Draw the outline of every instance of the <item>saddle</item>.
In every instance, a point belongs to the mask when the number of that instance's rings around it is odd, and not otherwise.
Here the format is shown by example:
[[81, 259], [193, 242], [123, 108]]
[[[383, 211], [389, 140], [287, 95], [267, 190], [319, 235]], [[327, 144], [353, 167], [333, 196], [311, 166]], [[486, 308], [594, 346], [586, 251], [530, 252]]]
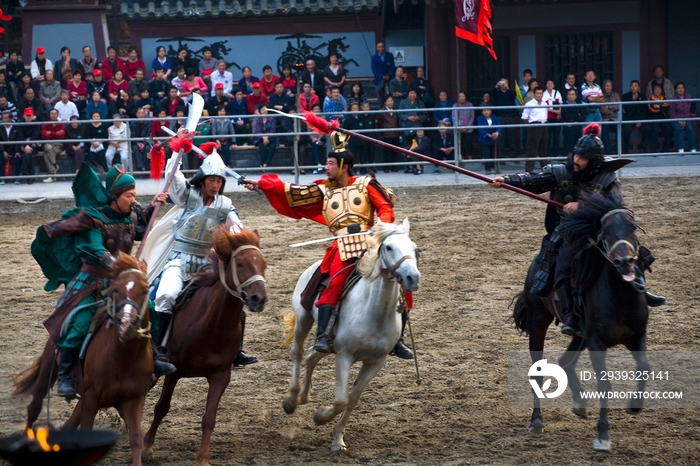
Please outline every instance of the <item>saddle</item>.
[[[311, 312], [315, 302], [323, 291], [327, 286], [329, 281], [329, 274], [320, 272], [320, 264], [314, 271], [311, 278], [302, 292], [300, 296], [302, 306], [307, 312]], [[355, 267], [348, 277], [344, 285], [337, 308], [336, 312], [339, 312], [343, 300], [347, 294], [357, 283], [361, 276]]]

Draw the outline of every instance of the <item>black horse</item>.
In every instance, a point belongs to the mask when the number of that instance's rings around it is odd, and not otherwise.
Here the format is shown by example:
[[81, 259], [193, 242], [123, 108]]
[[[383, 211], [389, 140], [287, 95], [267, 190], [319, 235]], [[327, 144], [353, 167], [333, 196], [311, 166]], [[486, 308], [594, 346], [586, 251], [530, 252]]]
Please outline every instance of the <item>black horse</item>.
[[[621, 344], [632, 351], [639, 371], [647, 371], [651, 369], [646, 357], [646, 331], [649, 313], [643, 286], [642, 265], [638, 263], [639, 243], [636, 236], [637, 227], [631, 211], [625, 208], [621, 197], [608, 198], [596, 194], [583, 197], [580, 209], [562, 220], [567, 241], [585, 240], [582, 252], [574, 265], [574, 278], [578, 283], [579, 306], [584, 324], [583, 337], [574, 337], [559, 364], [566, 372], [574, 400], [573, 413], [586, 419], [586, 404], [580, 394], [581, 385], [575, 373], [575, 366], [581, 351], [588, 348], [596, 376], [598, 392], [609, 392], [611, 383], [600, 374], [606, 370], [606, 349]], [[542, 359], [546, 334], [557, 313], [553, 297], [541, 298], [529, 293], [536, 272], [535, 259], [528, 272], [524, 290], [516, 298], [513, 315], [516, 328], [529, 336], [529, 349], [533, 363]], [[598, 434], [593, 444], [595, 450], [610, 450], [608, 429], [607, 400], [602, 398], [597, 426]], [[544, 427], [540, 410], [539, 398], [534, 395], [534, 406], [529, 430], [540, 434]], [[643, 408], [642, 400], [628, 404], [628, 412], [637, 413]], [[636, 388], [640, 391], [644, 391], [645, 381], [641, 380]]]

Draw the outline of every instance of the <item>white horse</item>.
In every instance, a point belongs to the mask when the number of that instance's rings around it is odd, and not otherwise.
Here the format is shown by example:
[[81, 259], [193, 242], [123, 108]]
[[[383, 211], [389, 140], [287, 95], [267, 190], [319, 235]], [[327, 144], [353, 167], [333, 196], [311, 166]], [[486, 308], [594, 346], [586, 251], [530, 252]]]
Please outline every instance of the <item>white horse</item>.
[[[401, 285], [407, 293], [417, 290], [421, 278], [417, 266], [416, 245], [409, 239], [409, 220], [405, 218], [401, 226], [379, 222], [374, 227], [368, 250], [357, 265], [362, 277], [342, 301], [336, 324], [333, 345], [336, 356], [336, 386], [333, 406], [318, 408], [314, 415], [314, 422], [319, 425], [326, 424], [342, 412], [341, 418], [335, 426], [331, 451], [345, 450], [346, 446], [343, 440], [345, 426], [364, 389], [384, 365], [390, 352], [400, 337], [401, 319], [397, 310]], [[312, 374], [318, 362], [328, 354], [316, 352], [311, 346], [306, 357], [306, 371], [303, 388], [300, 393], [300, 372], [304, 341], [317, 317], [317, 307], [313, 307], [312, 312], [306, 311], [301, 304], [301, 294], [320, 262], [319, 260], [301, 275], [292, 298], [294, 313], [285, 317], [288, 327], [287, 342], [292, 341], [293, 368], [289, 391], [283, 402], [285, 413], [292, 414], [298, 404], [308, 404]], [[348, 379], [351, 366], [358, 361], [363, 362], [352, 389], [348, 395]]]

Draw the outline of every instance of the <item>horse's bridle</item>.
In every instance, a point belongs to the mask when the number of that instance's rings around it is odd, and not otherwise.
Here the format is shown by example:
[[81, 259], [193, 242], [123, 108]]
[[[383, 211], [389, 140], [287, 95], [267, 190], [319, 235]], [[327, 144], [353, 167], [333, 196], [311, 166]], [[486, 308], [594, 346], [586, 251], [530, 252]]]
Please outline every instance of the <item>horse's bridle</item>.
[[226, 276], [223, 261], [219, 260], [219, 275], [220, 281], [225, 289], [232, 295], [240, 299], [245, 303], [247, 299], [247, 294], [244, 290], [245, 288], [258, 281], [266, 282], [265, 278], [258, 274], [252, 276], [242, 283], [239, 280], [235, 258], [238, 253], [244, 250], [253, 249], [261, 253], [258, 247], [251, 245], [242, 245], [231, 253], [230, 260], [233, 280], [236, 290], [231, 289], [226, 282]]
[[[110, 317], [114, 320], [116, 325], [119, 325], [116, 319], [116, 315], [119, 309], [120, 309], [127, 305], [130, 305], [135, 308], [139, 315], [139, 324], [143, 319], [145, 314], [149, 308], [149, 297], [147, 293], [143, 303], [139, 303], [129, 298], [117, 302], [111, 298], [115, 290], [112, 286], [106, 290], [109, 302], [111, 302], [111, 306]], [[151, 328], [151, 322], [149, 321], [147, 328], [137, 328], [137, 338], [151, 338], [150, 332]], [[136, 273], [146, 278], [146, 273], [139, 269], [135, 268], [130, 268], [123, 271], [116, 277], [117, 279], [128, 273]]]
[[[396, 272], [401, 265], [402, 265], [405, 260], [415, 259], [409, 255], [403, 255], [391, 268], [380, 267], [380, 275], [385, 277], [388, 279], [395, 279], [399, 277], [399, 276]], [[384, 247], [384, 241], [390, 236], [398, 233], [392, 232], [384, 238], [380, 246], [380, 250], [379, 254], [381, 258], [381, 248]], [[418, 261], [418, 256], [416, 252], [416, 256], [415, 260]]]
[[[637, 240], [635, 245], [624, 239], [618, 240], [611, 246], [608, 245], [604, 238], [605, 228], [605, 222], [614, 215], [617, 214], [623, 213], [629, 217], [634, 223], [633, 212], [628, 209], [613, 209], [600, 218], [601, 228], [595, 241], [589, 238], [589, 240], [596, 248], [601, 249], [597, 246], [600, 242], [603, 246], [603, 250], [601, 252], [607, 260], [613, 263], [613, 261], [610, 256], [610, 253], [616, 249], [620, 244], [629, 246], [632, 250], [634, 255], [633, 260], [638, 260], [639, 243]], [[639, 227], [635, 224], [638, 229]]]

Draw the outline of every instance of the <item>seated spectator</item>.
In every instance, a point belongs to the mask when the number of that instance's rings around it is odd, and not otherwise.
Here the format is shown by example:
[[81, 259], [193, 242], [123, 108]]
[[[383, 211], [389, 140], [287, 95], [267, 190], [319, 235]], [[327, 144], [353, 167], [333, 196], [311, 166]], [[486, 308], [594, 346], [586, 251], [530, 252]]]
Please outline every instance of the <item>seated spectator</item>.
[[[663, 139], [662, 152], [668, 152], [670, 149], [672, 133], [672, 127], [669, 121], [651, 121], [642, 125], [642, 130], [645, 135], [647, 140], [650, 140], [650, 151], [657, 154], [658, 148], [658, 138], [659, 128], [663, 133]], [[657, 101], [660, 103], [651, 103], [647, 105], [647, 120], [668, 120], [669, 103], [661, 103], [665, 98], [662, 94], [662, 86], [655, 82], [652, 87], [652, 94], [648, 100]]]
[[[65, 148], [67, 155], [73, 157], [74, 165], [77, 173], [85, 158], [85, 141], [80, 142], [69, 142], [65, 143]], [[82, 124], [78, 123], [79, 116], [72, 116], [70, 119], [70, 124], [66, 126], [66, 139], [77, 140], [84, 140], [85, 128]]]
[[[417, 129], [414, 134], [410, 146], [411, 150], [417, 153], [428, 156], [432, 156], [432, 146], [430, 138], [425, 133], [423, 129]], [[406, 158], [409, 164], [403, 173], [412, 173], [420, 176], [423, 172], [420, 164], [411, 164], [412, 160], [411, 156]], [[437, 167], [436, 172], [437, 174]]]
[[217, 115], [219, 108], [224, 108], [228, 114], [230, 111], [230, 99], [224, 95], [224, 83], [215, 83], [215, 92], [213, 96], [208, 100], [207, 105], [208, 112], [210, 116]]
[[[232, 121], [236, 134], [251, 134], [251, 127], [252, 123], [250, 119], [241, 117], [248, 115], [247, 101], [241, 89], [236, 89], [235, 94], [235, 98], [230, 101], [229, 114], [234, 117]], [[243, 141], [243, 145], [248, 145], [248, 140], [246, 137]], [[240, 145], [241, 139], [238, 139]]]
[[[313, 164], [316, 165], [316, 169], [312, 173], [315, 175], [325, 173], [325, 153], [326, 143], [324, 135], [315, 132], [309, 136], [309, 143], [311, 148], [313, 160]], [[316, 114], [321, 113], [321, 109], [320, 104], [316, 103], [311, 107], [311, 111]], [[304, 123], [302, 130], [306, 132], [310, 131]], [[304, 83], [310, 85], [309, 83]]]
[[215, 93], [215, 85], [221, 82], [224, 86], [224, 95], [231, 99], [233, 98], [233, 76], [227, 69], [227, 64], [225, 60], [219, 60], [217, 63], [217, 69], [210, 75], [211, 85], [210, 94], [212, 97]]
[[442, 90], [439, 94], [439, 98], [434, 107], [436, 109], [441, 109], [433, 112], [433, 118], [438, 126], [441, 122], [448, 123], [452, 124], [452, 111], [450, 110], [455, 104], [453, 100], [449, 99], [448, 94], [446, 90]]
[[[129, 154], [127, 138], [128, 140], [128, 126], [122, 122], [121, 115], [117, 113], [112, 116], [113, 120], [113, 125], [108, 128], [109, 144], [106, 150], [105, 155], [106, 162], [108, 167], [121, 163], [126, 171], [129, 171]], [[117, 153], [119, 157], [116, 157]]]
[[79, 60], [79, 64], [83, 75], [86, 79], [86, 80], [91, 81], [95, 70], [99, 69], [101, 65], [98, 59], [92, 56], [92, 51], [90, 46], [84, 46], [82, 50], [83, 58]]
[[184, 101], [178, 97], [178, 89], [174, 86], [171, 85], [168, 91], [167, 98], [162, 101], [159, 108], [165, 109], [169, 117], [170, 116], [175, 116], [177, 107], [185, 107]]
[[6, 62], [7, 81], [15, 85], [19, 83], [23, 75], [27, 74], [25, 65], [22, 61], [18, 59], [18, 53], [12, 50], [9, 54], [9, 61]]
[[312, 92], [319, 96], [319, 99], [324, 98], [321, 96], [326, 95], [326, 89], [323, 72], [319, 70], [316, 70], [316, 65], [315, 60], [309, 58], [306, 61], [306, 68], [299, 77], [302, 84], [308, 82], [312, 85]]
[[[418, 67], [416, 71], [416, 78], [413, 79], [409, 87], [416, 90], [418, 98], [423, 101], [427, 109], [435, 105], [432, 88], [429, 82], [425, 77], [425, 71], [423, 67]], [[399, 104], [395, 102], [397, 108]]]
[[[414, 128], [424, 126], [427, 116], [424, 103], [417, 98], [417, 93], [414, 88], [408, 91], [408, 98], [402, 101], [399, 110], [414, 110], [411, 112], [401, 112], [398, 115], [402, 128]], [[410, 144], [410, 138], [406, 138], [405, 144]]]
[[224, 162], [228, 167], [232, 167], [231, 154], [230, 148], [236, 145], [234, 137], [236, 133], [231, 118], [229, 118], [224, 107], [218, 107], [216, 110], [216, 116], [212, 123], [212, 134], [215, 136], [224, 136], [216, 139], [216, 141], [220, 146]]
[[178, 67], [182, 67], [185, 71], [190, 67], [189, 58], [189, 52], [188, 48], [184, 46], [180, 46], [178, 50], [177, 55], [172, 61], [172, 66], [175, 71]]
[[296, 79], [292, 74], [291, 69], [289, 65], [284, 65], [282, 71], [282, 75], [279, 77], [283, 85], [285, 94], [289, 97], [293, 103], [296, 96]]
[[[0, 145], [0, 152], [2, 153], [3, 169], [9, 165], [10, 175], [19, 176], [21, 172], [22, 155], [18, 144], [9, 144], [7, 145]], [[0, 126], [0, 142], [17, 142], [19, 136], [17, 127], [13, 123], [10, 113], [2, 113], [2, 126]], [[5, 178], [0, 178], [0, 185], [5, 185]], [[0, 170], [0, 176], [8, 170]], [[16, 185], [20, 184], [18, 179], [15, 183]]]
[[329, 88], [330, 98], [327, 98], [324, 102], [324, 113], [327, 113], [326, 118], [327, 121], [337, 120], [342, 123], [345, 117], [342, 113], [346, 111], [347, 107], [341, 97], [339, 88]]
[[320, 105], [320, 101], [318, 96], [312, 92], [312, 87], [310, 83], [307, 82], [303, 84], [303, 91], [299, 99], [299, 103], [301, 111], [311, 111], [314, 105]]
[[258, 109], [259, 113], [262, 117], [255, 119], [253, 134], [255, 135], [254, 144], [259, 148], [260, 154], [261, 167], [266, 168], [271, 162], [274, 155], [277, 144], [277, 138], [273, 136], [266, 136], [266, 134], [276, 133], [277, 131], [275, 120], [276, 119], [268, 116], [268, 110], [266, 104], [261, 104]]
[[561, 109], [562, 121], [568, 123], [563, 128], [563, 153], [567, 156], [572, 152], [575, 144], [581, 136], [582, 132], [582, 127], [581, 123], [585, 121], [589, 113], [587, 107], [577, 106], [573, 106], [579, 103], [577, 89], [571, 88], [566, 91], [566, 100]]
[[348, 105], [352, 105], [353, 103], [357, 103], [361, 106], [367, 101], [367, 97], [366, 97], [363, 89], [361, 83], [357, 82], [354, 82], [351, 87], [351, 91], [347, 99]]
[[164, 70], [164, 79], [168, 80], [172, 78], [172, 64], [170, 59], [166, 57], [166, 51], [165, 47], [161, 45], [156, 48], [156, 52], [157, 56], [153, 61], [151, 66], [152, 72], [151, 79], [156, 78], [156, 71], [159, 66]]
[[18, 84], [17, 83], [14, 102], [17, 104], [23, 99], [25, 98], [26, 90], [30, 88], [34, 91], [34, 95], [38, 97], [40, 90], [40, 82], [32, 79], [30, 74], [24, 74]]
[[108, 171], [105, 155], [105, 145], [109, 137], [107, 124], [98, 121], [103, 119], [99, 112], [95, 111], [90, 115], [91, 123], [85, 127], [84, 139], [90, 145], [85, 155], [89, 164], [96, 170], [103, 173]]
[[78, 117], [79, 113], [77, 107], [74, 103], [69, 100], [69, 94], [68, 90], [62, 89], [60, 95], [60, 100], [56, 103], [54, 108], [58, 111], [58, 121], [66, 121], [70, 120], [72, 116]]
[[159, 65], [155, 72], [155, 78], [150, 81], [149, 86], [149, 93], [152, 98], [157, 102], [161, 101], [167, 96], [170, 85], [165, 78], [165, 72], [163, 68]]
[[292, 107], [293, 103], [289, 98], [284, 92], [284, 87], [282, 83], [278, 82], [275, 86], [275, 91], [269, 98], [269, 107], [275, 109], [284, 113], [288, 113]]
[[407, 98], [408, 93], [409, 89], [408, 85], [405, 80], [404, 75], [404, 70], [402, 66], [397, 66], [395, 73], [395, 77], [389, 81], [388, 87], [390, 95], [393, 97], [395, 105], [397, 105], [400, 109], [401, 102]]
[[337, 87], [342, 95], [346, 80], [346, 72], [342, 65], [338, 63], [338, 55], [334, 53], [329, 56], [330, 63], [323, 69], [324, 80], [326, 87], [335, 88]]
[[0, 115], [9, 114], [11, 121], [16, 122], [19, 120], [18, 112], [16, 106], [11, 102], [10, 102], [5, 94], [0, 93]]
[[[49, 113], [49, 121], [41, 126], [41, 139], [46, 142], [43, 144], [44, 158], [47, 170], [50, 175], [58, 174], [59, 166], [56, 162], [58, 155], [62, 152], [64, 148], [62, 143], [53, 141], [65, 139], [66, 132], [63, 124], [58, 123], [58, 113], [55, 109], [51, 109]], [[50, 176], [42, 181], [46, 183], [50, 183], [57, 180]]]
[[48, 113], [60, 99], [61, 91], [60, 83], [54, 79], [54, 72], [51, 70], [47, 70], [44, 81], [41, 82], [39, 96], [45, 107], [45, 111]]
[[4, 94], [6, 97], [11, 98], [11, 101], [14, 101], [14, 91], [11, 85], [8, 80], [7, 82], [6, 73], [4, 70], [0, 70], [0, 94]]
[[107, 104], [109, 101], [108, 83], [105, 82], [102, 70], [97, 69], [93, 73], [93, 80], [88, 82], [87, 87], [87, 95], [92, 96], [95, 91], [99, 92], [101, 100]]
[[185, 125], [186, 121], [186, 108], [183, 104], [183, 106], [178, 106], [175, 110], [175, 114], [171, 116], [177, 118], [174, 120], [169, 120], [169, 127], [171, 131], [176, 132], [180, 127]]
[[[500, 128], [501, 123], [495, 115], [492, 115], [492, 110], [488, 108], [484, 108], [477, 120], [478, 131], [479, 133], [478, 142], [481, 148], [481, 158], [496, 160], [496, 148], [497, 140], [503, 130]], [[500, 170], [497, 162], [484, 162], [484, 166], [486, 174], [491, 174], [491, 171], [495, 169], [495, 173], [499, 174]]]
[[[117, 51], [115, 47], [110, 45], [107, 49], [107, 58], [101, 62], [101, 70], [103, 74], [104, 80], [108, 83], [114, 79], [117, 71], [122, 71], [122, 79], [125, 80], [128, 74], [124, 60], [117, 56]], [[129, 89], [125, 89], [126, 92]]]
[[[151, 137], [158, 142], [163, 141], [162, 137], [163, 138], [170, 138], [169, 134], [162, 129], [162, 127], [169, 127], [170, 123], [167, 119], [168, 118], [167, 111], [162, 107], [157, 114], [157, 119], [151, 122]], [[166, 148], [166, 154], [168, 150], [169, 152], [169, 148]]]
[[[691, 153], [696, 152], [696, 146], [695, 135], [693, 130], [692, 121], [685, 121], [688, 119], [694, 117], [693, 108], [694, 103], [688, 102], [674, 102], [670, 104], [669, 115], [672, 120], [677, 120], [672, 122], [672, 127], [674, 131], [677, 148], [679, 153], [683, 153], [685, 148], [683, 137], [684, 132], [688, 141], [688, 147]], [[685, 88], [684, 83], [678, 82], [675, 87], [675, 93], [670, 100], [688, 100], [692, 98], [690, 94], [685, 92]]]
[[86, 104], [86, 110], [85, 119], [92, 119], [92, 115], [96, 112], [100, 114], [100, 119], [105, 120], [108, 118], [109, 113], [107, 104], [101, 99], [101, 94], [97, 91], [93, 91], [90, 101]]
[[151, 147], [145, 140], [150, 137], [151, 131], [151, 122], [142, 119], [147, 118], [144, 107], [140, 107], [136, 112], [136, 120], [129, 122], [129, 132], [132, 139], [131, 144], [134, 168], [134, 171], [149, 171], [149, 162], [148, 157]]
[[[253, 83], [259, 82], [259, 78], [252, 75], [252, 71], [250, 67], [244, 66], [242, 70], [243, 77], [238, 81], [238, 88], [240, 88], [246, 96], [252, 94], [253, 90]], [[251, 114], [254, 112], [250, 112]], [[225, 61], [224, 64], [225, 67]], [[218, 70], [221, 71], [221, 69]]]
[[42, 121], [45, 120], [44, 115], [45, 115], [44, 108], [45, 108], [43, 104], [39, 99], [35, 97], [34, 91], [31, 87], [25, 90], [24, 98], [17, 104], [18, 113], [24, 114], [24, 110], [27, 108], [32, 108], [33, 112], [32, 114], [36, 120]]
[[143, 80], [145, 75], [145, 71], [146, 67], [144, 62], [138, 55], [137, 49], [135, 47], [131, 46], [128, 53], [128, 58], [124, 62], [126, 73], [127, 80], [131, 80], [138, 79], [137, 75], [137, 71], [141, 69], [142, 73], [141, 80]]
[[73, 71], [72, 80], [68, 82], [66, 89], [69, 93], [70, 100], [74, 103], [80, 112], [84, 110], [87, 103], [87, 83], [82, 80], [82, 73], [79, 69]]
[[267, 107], [268, 103], [268, 98], [262, 91], [262, 85], [258, 82], [253, 82], [252, 87], [253, 93], [249, 95], [246, 98], [248, 114], [256, 114], [255, 110], [259, 108], [259, 106], [263, 104]]
[[131, 100], [135, 103], [141, 98], [141, 91], [149, 89], [149, 84], [144, 78], [144, 70], [140, 68], [134, 71], [134, 77], [128, 84], [128, 93]]
[[140, 109], [143, 108], [145, 112], [145, 116], [149, 117], [153, 116], [156, 107], [156, 103], [153, 98], [150, 97], [149, 89], [143, 89], [141, 92], [140, 97], [138, 101], [134, 102], [134, 112], [136, 112]]
[[62, 57], [54, 64], [55, 73], [55, 77], [59, 81], [62, 88], [66, 88], [67, 84], [72, 80], [74, 70], [80, 70], [80, 65], [77, 59], [71, 57], [71, 52], [69, 48], [63, 45], [60, 52]]
[[[455, 149], [454, 137], [452, 131], [448, 131], [449, 124], [443, 121], [438, 128], [438, 135], [433, 136], [432, 143], [433, 156], [439, 160], [450, 160], [454, 158], [454, 147]], [[439, 173], [439, 168], [435, 165], [435, 173]]]
[[36, 50], [36, 54], [35, 58], [32, 62], [30, 68], [31, 78], [38, 81], [45, 81], [46, 71], [52, 71], [54, 70], [52, 62], [45, 57], [45, 47], [39, 46]]
[[[34, 156], [39, 150], [41, 137], [41, 126], [37, 125], [30, 125], [29, 124], [18, 127], [18, 141], [21, 141], [19, 148], [22, 154], [22, 160], [21, 175], [24, 176], [34, 175]], [[26, 107], [23, 112], [23, 118], [25, 123], [32, 123], [35, 119], [34, 110], [30, 107]], [[35, 179], [29, 179], [27, 184], [33, 184]]]
[[199, 70], [199, 74], [202, 78], [207, 86], [210, 87], [211, 85], [211, 74], [216, 70], [217, 64], [217, 59], [213, 58], [211, 49], [209, 47], [205, 47], [202, 51], [203, 57], [199, 62], [198, 66]]
[[192, 68], [188, 68], [186, 71], [186, 78], [182, 85], [182, 90], [181, 97], [189, 96], [194, 90], [199, 89], [202, 95], [207, 95], [209, 90], [204, 81], [201, 77], [197, 76]]
[[110, 111], [112, 114], [120, 112], [119, 108], [122, 108], [126, 106], [125, 102], [129, 101], [128, 87], [128, 83], [124, 78], [124, 72], [121, 70], [117, 70], [114, 74], [112, 81], [110, 81], [108, 85], [109, 103]]
[[458, 102], [452, 106], [458, 110], [454, 110], [452, 118], [456, 125], [460, 127], [459, 131], [460, 139], [460, 150], [462, 159], [471, 159], [473, 152], [473, 129], [461, 128], [465, 126], [471, 126], [474, 124], [475, 116], [472, 103], [467, 101], [467, 97], [465, 92], [460, 92], [458, 96]]
[[273, 73], [271, 65], [265, 65], [263, 68], [263, 77], [259, 81], [261, 85], [263, 94], [264, 94], [269, 98], [275, 91], [275, 86], [278, 81], [279, 83], [279, 77]]
[[174, 68], [175, 76], [171, 81], [171, 85], [177, 87], [179, 94], [183, 94], [183, 90], [182, 86], [186, 79], [186, 73], [184, 68], [179, 66]]

